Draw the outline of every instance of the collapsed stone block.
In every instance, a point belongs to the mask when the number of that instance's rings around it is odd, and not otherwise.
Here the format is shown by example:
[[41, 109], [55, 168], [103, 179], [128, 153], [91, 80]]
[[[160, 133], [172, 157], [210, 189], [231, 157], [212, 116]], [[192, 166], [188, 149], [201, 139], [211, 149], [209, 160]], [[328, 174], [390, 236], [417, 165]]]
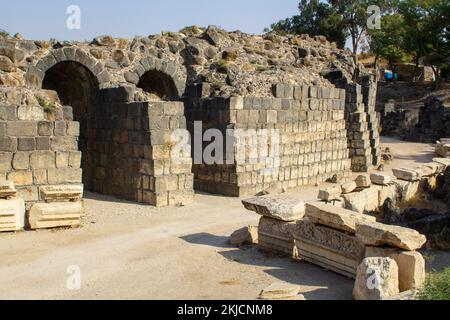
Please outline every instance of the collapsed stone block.
[[440, 139], [442, 140], [438, 142], [436, 146], [436, 154], [444, 158], [450, 158], [450, 139]]
[[411, 169], [403, 168], [398, 169], [394, 168], [395, 169], [392, 169], [394, 176], [398, 179], [408, 181], [416, 181], [421, 179], [421, 177], [420, 172]]
[[371, 182], [370, 178], [366, 175], [359, 175], [355, 180], [355, 182], [358, 188], [367, 188], [371, 186]]
[[266, 300], [305, 300], [303, 296], [299, 294], [300, 290], [300, 286], [286, 283], [276, 282], [278, 283], [274, 283], [262, 290], [260, 294], [259, 299]]
[[40, 192], [42, 199], [46, 202], [60, 202], [69, 201], [73, 202], [81, 200], [83, 193], [83, 185], [53, 185], [49, 186], [40, 186]]
[[257, 244], [258, 242], [258, 228], [253, 226], [248, 226], [235, 231], [231, 235], [229, 239], [229, 243], [232, 245], [240, 246], [245, 245], [250, 245]]
[[306, 203], [306, 217], [315, 223], [354, 234], [356, 231], [356, 224], [360, 222], [375, 222], [376, 218], [371, 216], [348, 210], [340, 208], [335, 206], [319, 203]]
[[340, 199], [341, 193], [342, 191], [340, 187], [338, 186], [334, 186], [329, 188], [319, 190], [318, 200], [328, 201], [331, 201]]
[[7, 199], [16, 195], [17, 191], [15, 188], [14, 183], [11, 181], [4, 180], [0, 180], [0, 199]]
[[294, 222], [286, 222], [278, 220], [265, 217], [261, 217], [258, 228], [258, 245], [261, 249], [278, 253], [293, 257], [294, 247], [294, 240], [293, 235], [296, 223]]
[[426, 237], [415, 230], [397, 226], [388, 225], [376, 222], [358, 222], [356, 225], [356, 236], [363, 244], [370, 246], [381, 246], [386, 245], [395, 247], [409, 251], [413, 251], [421, 248], [427, 241]]
[[9, 232], [22, 230], [24, 227], [25, 207], [25, 203], [23, 199], [6, 200], [2, 199], [0, 201], [0, 232]]
[[378, 185], [387, 185], [392, 182], [392, 176], [386, 175], [387, 174], [373, 173], [375, 174], [371, 174], [370, 177], [372, 183]]
[[370, 258], [365, 258], [358, 268], [356, 279], [353, 291], [353, 297], [357, 300], [381, 300], [388, 297], [397, 295], [399, 292], [398, 267], [396, 262], [392, 259], [384, 257], [372, 257]]
[[399, 288], [401, 293], [406, 291], [420, 288], [424, 283], [426, 274], [425, 269], [425, 261], [422, 255], [416, 251], [403, 251], [397, 248], [381, 247], [369, 247], [366, 246], [365, 257], [388, 257], [396, 261], [399, 269]]
[[356, 190], [357, 189], [357, 185], [355, 181], [351, 181], [341, 185], [341, 189], [343, 194], [347, 194], [352, 192]]
[[263, 216], [270, 218], [288, 222], [295, 221], [300, 219], [304, 217], [305, 211], [305, 206], [304, 202], [295, 199], [287, 198], [261, 197], [256, 197], [249, 199], [241, 201], [247, 210], [253, 211]]
[[37, 203], [32, 206], [29, 213], [28, 221], [31, 229], [42, 229], [62, 227], [75, 227], [80, 225], [80, 220], [82, 213], [82, 202], [56, 202], [54, 203]]

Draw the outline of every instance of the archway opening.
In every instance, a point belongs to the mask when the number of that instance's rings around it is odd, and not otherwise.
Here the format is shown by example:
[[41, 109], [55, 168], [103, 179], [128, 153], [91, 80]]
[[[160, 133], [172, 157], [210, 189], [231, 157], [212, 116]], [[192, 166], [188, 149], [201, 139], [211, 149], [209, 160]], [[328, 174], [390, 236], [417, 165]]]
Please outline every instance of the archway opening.
[[162, 100], [169, 101], [178, 100], [179, 98], [178, 92], [174, 80], [170, 76], [163, 72], [156, 70], [150, 70], [142, 75], [137, 86], [142, 89], [146, 92], [158, 96]]
[[78, 62], [68, 61], [58, 63], [46, 71], [41, 88], [56, 91], [62, 104], [73, 108], [73, 113], [74, 121], [80, 122], [80, 134], [78, 142], [78, 148], [82, 153], [83, 184], [85, 184], [85, 188], [91, 190], [93, 174], [93, 160], [89, 152], [88, 142], [94, 142], [95, 137], [91, 137], [93, 131], [89, 129], [89, 123], [90, 119], [94, 119], [93, 114], [94, 109], [99, 102], [99, 84], [97, 79], [88, 69]]

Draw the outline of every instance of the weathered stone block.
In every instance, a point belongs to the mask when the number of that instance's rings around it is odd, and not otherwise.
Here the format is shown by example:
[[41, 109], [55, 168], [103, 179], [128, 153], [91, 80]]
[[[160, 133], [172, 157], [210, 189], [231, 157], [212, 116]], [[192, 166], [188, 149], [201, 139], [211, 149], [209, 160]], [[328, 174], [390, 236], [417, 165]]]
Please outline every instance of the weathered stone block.
[[37, 135], [37, 122], [35, 121], [12, 121], [7, 123], [7, 135], [11, 136], [15, 136], [17, 137], [19, 136], [23, 137], [27, 136], [29, 137], [33, 137]]
[[426, 237], [415, 230], [402, 227], [382, 224], [377, 222], [358, 222], [356, 225], [356, 237], [363, 243], [370, 246], [381, 246], [386, 245], [395, 247], [409, 251], [413, 251], [421, 248], [426, 242]]
[[280, 253], [288, 255], [289, 257], [293, 257], [294, 249], [294, 240], [293, 235], [295, 227], [295, 222], [287, 222], [269, 218], [263, 216], [260, 220], [258, 228], [258, 245], [261, 249]]
[[306, 203], [306, 215], [312, 222], [354, 234], [356, 231], [356, 224], [362, 222], [375, 222], [377, 218], [359, 213], [334, 206], [321, 203], [317, 202], [318, 203]]
[[30, 160], [30, 164], [32, 169], [40, 169], [55, 168], [55, 153], [52, 151], [36, 151], [31, 153]]
[[43, 200], [47, 202], [62, 202], [69, 201], [73, 202], [81, 200], [83, 193], [83, 185], [53, 185], [49, 186], [40, 186], [40, 193]]
[[48, 180], [49, 184], [64, 184], [69, 183], [67, 184], [76, 183], [81, 183], [82, 181], [82, 170], [80, 169], [76, 169], [71, 168], [67, 169], [49, 169], [48, 172]]
[[13, 153], [11, 152], [0, 152], [0, 172], [5, 172], [10, 171], [12, 167], [12, 163]]
[[82, 204], [79, 202], [71, 203], [73, 202], [67, 202], [63, 203], [37, 203], [32, 206], [29, 213], [29, 224], [31, 229], [40, 229], [62, 227], [75, 227], [80, 225], [80, 220], [82, 212]]
[[342, 191], [340, 187], [339, 186], [335, 186], [319, 190], [318, 200], [329, 201], [336, 200], [340, 199], [340, 198]]
[[242, 201], [243, 205], [248, 210], [256, 212], [256, 213], [266, 217], [288, 222], [302, 219], [305, 213], [305, 206], [304, 202], [295, 199], [285, 198], [261, 197], [254, 197], [256, 198], [247, 199]]
[[21, 151], [32, 151], [36, 149], [36, 143], [35, 138], [30, 137], [26, 137], [22, 138], [23, 137], [19, 138], [18, 139], [18, 150]]
[[373, 173], [375, 174], [371, 174], [370, 177], [372, 183], [378, 185], [386, 185], [392, 182], [392, 176], [386, 175], [387, 174]]
[[30, 171], [19, 170], [12, 172], [8, 173], [7, 178], [8, 176], [8, 180], [12, 180], [16, 186], [23, 186], [32, 185], [33, 183], [33, 179], [32, 172]]
[[0, 232], [17, 231], [24, 229], [25, 211], [25, 204], [23, 199], [15, 199], [13, 200], [0, 200]]
[[12, 163], [13, 168], [16, 170], [27, 170], [29, 167], [30, 162], [29, 157], [30, 159], [30, 154], [27, 152], [16, 152], [14, 155]]
[[393, 259], [378, 257], [364, 259], [357, 271], [357, 275], [353, 292], [353, 295], [356, 300], [379, 300], [399, 294], [398, 268], [397, 264]]

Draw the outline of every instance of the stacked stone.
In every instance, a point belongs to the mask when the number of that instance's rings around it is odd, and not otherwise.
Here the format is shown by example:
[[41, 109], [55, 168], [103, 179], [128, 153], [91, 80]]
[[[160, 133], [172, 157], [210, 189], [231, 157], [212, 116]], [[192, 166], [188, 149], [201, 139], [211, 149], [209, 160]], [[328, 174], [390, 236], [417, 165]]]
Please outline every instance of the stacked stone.
[[[193, 188], [193, 176], [191, 172], [192, 161], [190, 157], [190, 149], [188, 139], [181, 144], [177, 141], [172, 140], [172, 134], [176, 129], [186, 129], [186, 121], [184, 115], [184, 106], [182, 102], [124, 102], [120, 103], [110, 102], [105, 102], [97, 108], [89, 126], [90, 134], [95, 140], [89, 142], [85, 160], [86, 173], [85, 178], [87, 188], [100, 193], [111, 195], [160, 207], [171, 205], [181, 205], [191, 203], [194, 197]], [[186, 152], [173, 158], [172, 151], [175, 146]]]
[[[220, 129], [225, 135], [226, 129], [235, 129], [232, 138], [236, 142], [242, 132], [247, 135], [247, 139], [242, 139], [241, 151], [235, 144], [233, 157], [235, 161], [245, 154], [245, 163], [236, 161], [231, 165], [194, 165], [195, 187], [201, 190], [236, 196], [253, 195], [276, 184], [285, 189], [323, 182], [336, 174], [349, 175], [350, 169], [350, 161], [348, 157], [347, 138], [344, 115], [345, 101], [345, 91], [340, 89], [310, 86], [296, 86], [279, 84], [274, 86], [275, 98], [263, 97], [241, 97], [204, 99], [190, 105], [189, 112], [191, 121], [203, 121], [204, 130], [210, 127]], [[270, 152], [276, 150], [269, 148], [275, 145], [278, 154], [272, 153], [276, 158], [270, 158]], [[268, 137], [265, 144], [263, 138], [266, 133]], [[256, 145], [257, 154], [253, 154]]]
[[381, 162], [380, 136], [379, 132], [380, 128], [381, 128], [378, 115], [376, 111], [377, 87], [377, 81], [373, 75], [368, 75], [370, 76], [365, 76], [362, 80], [362, 91], [364, 104], [367, 115], [370, 145], [372, 154], [372, 164], [375, 166], [379, 165]]
[[81, 184], [81, 154], [78, 150], [79, 123], [73, 120], [71, 107], [65, 107], [57, 109], [46, 115], [41, 108], [34, 108], [23, 106], [0, 106], [0, 178], [14, 182], [19, 197], [30, 203], [42, 200], [38, 186], [60, 184]]
[[[361, 92], [361, 86], [357, 84], [348, 84], [346, 87], [345, 117], [347, 121], [347, 131], [349, 151], [351, 162], [351, 170], [355, 172], [367, 172], [373, 164], [373, 155], [371, 141], [371, 132], [369, 129], [369, 122], [374, 120], [369, 118], [368, 114], [365, 110], [365, 105], [363, 101], [363, 96]], [[375, 134], [373, 133], [373, 139], [375, 142]]]
[[52, 186], [40, 186], [40, 193], [45, 203], [37, 203], [33, 204], [28, 214], [28, 221], [30, 229], [44, 229], [62, 227], [77, 227], [80, 225], [83, 208], [81, 200], [83, 193], [83, 185], [54, 185]]
[[10, 232], [22, 230], [24, 227], [25, 207], [25, 203], [23, 199], [16, 199], [17, 192], [14, 185], [11, 181], [0, 180], [0, 232]]
[[256, 197], [242, 201], [247, 210], [253, 211], [262, 216], [259, 223], [258, 230], [258, 245], [260, 249], [285, 255], [290, 257], [294, 257], [294, 241], [293, 234], [296, 223], [296, 221], [303, 218], [305, 207], [304, 203], [295, 199], [284, 198], [260, 197]]

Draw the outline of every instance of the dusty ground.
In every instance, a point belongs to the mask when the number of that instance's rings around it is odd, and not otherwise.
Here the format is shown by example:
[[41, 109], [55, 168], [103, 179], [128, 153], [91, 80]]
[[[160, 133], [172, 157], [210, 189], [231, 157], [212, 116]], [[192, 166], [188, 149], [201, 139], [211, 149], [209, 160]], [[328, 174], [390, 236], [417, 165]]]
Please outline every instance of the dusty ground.
[[[94, 194], [87, 193], [85, 199], [86, 216], [82, 228], [66, 230], [49, 230], [0, 235], [0, 299], [255, 299], [263, 288], [277, 281], [284, 281], [300, 285], [306, 299], [351, 299], [353, 281], [310, 264], [291, 261], [285, 258], [264, 255], [253, 247], [238, 249], [227, 244], [227, 237], [235, 230], [248, 224], [257, 225], [258, 216], [244, 210], [238, 199], [198, 194], [195, 204], [181, 208], [157, 209]], [[427, 162], [434, 156], [430, 145], [399, 142], [391, 139], [385, 139], [385, 145], [389, 146], [397, 158], [396, 166], [415, 161]], [[80, 266], [81, 274], [81, 290], [67, 290], [68, 266]], [[429, 266], [438, 269], [450, 264], [450, 253], [430, 252]], [[285, 195], [295, 196], [308, 200], [315, 199], [318, 188], [310, 187], [291, 191]]]

